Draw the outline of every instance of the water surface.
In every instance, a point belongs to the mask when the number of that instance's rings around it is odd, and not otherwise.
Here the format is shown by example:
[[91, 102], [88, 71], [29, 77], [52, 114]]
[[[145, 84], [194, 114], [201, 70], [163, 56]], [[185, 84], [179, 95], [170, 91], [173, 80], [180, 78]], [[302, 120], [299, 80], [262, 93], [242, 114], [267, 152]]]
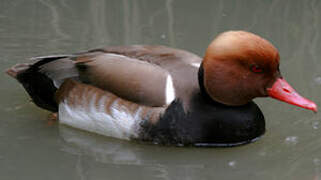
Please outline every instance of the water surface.
[[[280, 51], [282, 72], [284, 77], [302, 94], [314, 100], [317, 104], [321, 103], [321, 1], [315, 0], [284, 0], [248, 1], [210, 0], [203, 1], [183, 0], [96, 0], [90, 1], [68, 0], [1, 0], [0, 5], [0, 67], [2, 71], [16, 63], [24, 62], [28, 57], [52, 54], [66, 54], [108, 45], [135, 44], [161, 44], [188, 50], [202, 56], [209, 42], [219, 33], [227, 30], [240, 29], [250, 31], [260, 35], [271, 41]], [[49, 126], [47, 119], [49, 113], [36, 107], [17, 82], [3, 74], [0, 78], [0, 114], [0, 179], [40, 179], [85, 179], [199, 179], [309, 179], [314, 180], [321, 179], [321, 115], [266, 98], [256, 100], [265, 115], [267, 123], [267, 133], [257, 142], [243, 146], [231, 148], [185, 148], [156, 146], [118, 140], [99, 136], [55, 124]]]

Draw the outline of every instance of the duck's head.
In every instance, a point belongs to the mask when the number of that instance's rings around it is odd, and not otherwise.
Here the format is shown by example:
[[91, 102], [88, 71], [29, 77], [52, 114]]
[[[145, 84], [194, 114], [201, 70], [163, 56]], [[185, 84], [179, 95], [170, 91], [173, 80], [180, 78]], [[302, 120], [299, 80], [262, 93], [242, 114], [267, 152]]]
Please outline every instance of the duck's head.
[[252, 33], [241, 31], [229, 31], [221, 34], [215, 38], [209, 46], [207, 50], [202, 64], [203, 76], [202, 83], [207, 94], [214, 100], [227, 105], [236, 106], [247, 104], [251, 100], [256, 97], [270, 97], [304, 108], [317, 112], [317, 107], [315, 103], [299, 95], [282, 77], [279, 70], [279, 54], [277, 49], [268, 41]]

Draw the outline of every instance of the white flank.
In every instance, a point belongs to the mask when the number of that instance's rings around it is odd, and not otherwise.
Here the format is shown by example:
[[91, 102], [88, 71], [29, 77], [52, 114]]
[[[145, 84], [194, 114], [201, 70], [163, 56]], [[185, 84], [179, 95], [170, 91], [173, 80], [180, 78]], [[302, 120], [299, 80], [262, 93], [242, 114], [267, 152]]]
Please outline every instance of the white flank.
[[138, 136], [139, 129], [138, 125], [141, 120], [141, 116], [142, 108], [138, 108], [135, 113], [131, 113], [125, 105], [119, 104], [117, 100], [114, 101], [110, 108], [110, 114], [107, 114], [105, 106], [106, 106], [106, 101], [108, 97], [106, 96], [101, 97], [98, 103], [98, 108], [95, 104], [96, 97], [92, 96], [90, 104], [86, 106], [84, 98], [81, 104], [77, 104], [77, 105], [73, 107], [69, 106], [67, 100], [65, 100], [59, 104], [59, 119], [61, 123], [77, 128], [92, 132], [106, 136], [129, 140], [131, 138], [137, 138]]
[[200, 68], [198, 67], [200, 67], [200, 63], [191, 63], [192, 66]]
[[165, 93], [167, 94], [165, 94], [166, 100], [166, 104], [170, 104], [175, 98], [175, 91], [172, 78], [170, 75], [168, 75], [166, 81], [166, 89]]

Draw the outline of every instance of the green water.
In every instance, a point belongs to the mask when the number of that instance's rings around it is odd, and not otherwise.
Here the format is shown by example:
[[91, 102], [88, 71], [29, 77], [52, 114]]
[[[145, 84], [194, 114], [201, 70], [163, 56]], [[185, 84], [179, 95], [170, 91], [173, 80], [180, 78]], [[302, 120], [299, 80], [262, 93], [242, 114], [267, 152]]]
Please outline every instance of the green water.
[[[250, 31], [260, 35], [271, 41], [280, 50], [282, 74], [297, 91], [321, 105], [321, 1], [315, 0], [270, 0], [254, 1], [205, 0], [201, 1], [185, 0], [96, 0], [89, 1], [68, 0], [0, 0], [0, 67], [2, 71], [16, 63], [24, 62], [28, 57], [53, 54], [66, 54], [85, 50], [106, 45], [137, 44], [162, 44], [191, 51], [202, 56], [209, 42], [219, 33], [227, 30], [240, 29]], [[123, 141], [94, 135], [58, 125], [48, 125], [47, 117], [49, 113], [34, 106], [21, 86], [14, 80], [4, 74], [0, 78], [0, 114], [0, 179], [6, 180], [27, 179], [38, 180], [63, 179], [74, 180], [101, 179], [147, 179], [264, 179], [268, 180], [279, 179], [316, 180], [321, 178], [321, 115], [314, 113], [270, 99], [256, 99], [266, 117], [267, 133], [257, 142], [248, 145], [232, 148], [184, 148], [156, 146]]]

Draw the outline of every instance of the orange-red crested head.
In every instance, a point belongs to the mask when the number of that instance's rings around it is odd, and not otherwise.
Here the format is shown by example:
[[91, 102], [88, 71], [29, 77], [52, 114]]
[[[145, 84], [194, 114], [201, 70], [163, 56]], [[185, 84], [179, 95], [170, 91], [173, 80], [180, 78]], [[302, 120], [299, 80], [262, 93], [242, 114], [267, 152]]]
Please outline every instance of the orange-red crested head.
[[[227, 105], [242, 105], [247, 103], [256, 97], [263, 97], [268, 96], [311, 110], [316, 111], [316, 105], [312, 102], [302, 101], [303, 96], [299, 102], [297, 98], [290, 97], [292, 94], [285, 90], [283, 93], [279, 89], [278, 93], [271, 90], [277, 82], [280, 82], [279, 79], [283, 79], [280, 74], [279, 67], [280, 60], [278, 51], [270, 42], [259, 36], [249, 32], [241, 31], [229, 31], [221, 34], [216, 37], [207, 48], [202, 65], [203, 71], [203, 80], [204, 88], [212, 99]], [[282, 98], [279, 98], [278, 94], [282, 94]], [[289, 96], [284, 96], [285, 91], [285, 94]], [[298, 95], [293, 89], [294, 92]]]

